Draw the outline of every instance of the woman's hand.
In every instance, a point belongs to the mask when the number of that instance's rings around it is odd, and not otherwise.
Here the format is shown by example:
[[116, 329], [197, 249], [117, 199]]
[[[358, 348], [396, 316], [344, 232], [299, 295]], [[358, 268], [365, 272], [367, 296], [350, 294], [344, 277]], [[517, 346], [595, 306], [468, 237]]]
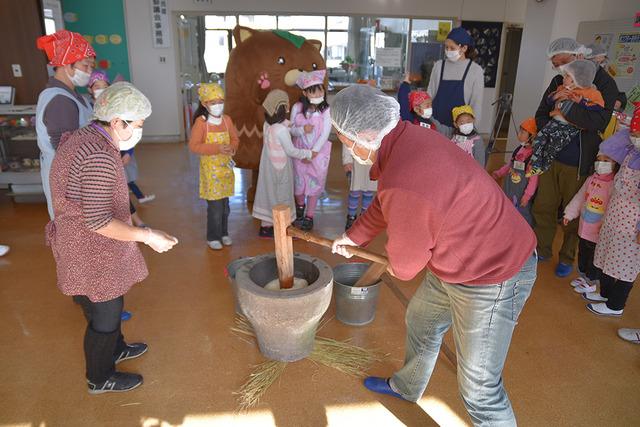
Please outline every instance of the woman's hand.
[[313, 132], [314, 126], [310, 124], [307, 124], [306, 126], [305, 124], [303, 128], [305, 133], [309, 134]]
[[343, 166], [344, 168], [345, 173], [352, 173], [353, 169], [353, 164], [349, 163], [350, 164], [346, 164]]
[[164, 232], [159, 230], [155, 230], [148, 228], [144, 243], [150, 247], [157, 252], [161, 253], [165, 252], [169, 250], [178, 243], [178, 239]]
[[332, 246], [332, 252], [336, 254], [340, 255], [346, 258], [351, 258], [353, 255], [347, 250], [348, 246], [352, 246], [357, 247], [358, 245], [354, 242], [344, 233], [340, 238], [334, 240]]
[[568, 225], [570, 221], [568, 218], [564, 217], [562, 221], [562, 222], [564, 226], [568, 226]]
[[122, 161], [123, 165], [127, 165], [131, 160], [131, 156], [128, 154], [124, 154], [122, 157]]
[[224, 155], [231, 155], [231, 156], [235, 154], [235, 151], [231, 145], [226, 144], [220, 146], [220, 153]]

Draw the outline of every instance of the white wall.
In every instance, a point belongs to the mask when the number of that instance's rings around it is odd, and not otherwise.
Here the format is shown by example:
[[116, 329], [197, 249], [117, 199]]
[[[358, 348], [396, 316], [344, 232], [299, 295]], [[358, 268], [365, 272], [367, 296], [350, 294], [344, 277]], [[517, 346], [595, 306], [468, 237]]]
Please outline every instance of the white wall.
[[[523, 23], [526, 0], [351, 0], [325, 0], [321, 2], [306, 0], [214, 0], [212, 5], [197, 5], [191, 0], [167, 0], [172, 22], [173, 48], [157, 49], [152, 47], [150, 5], [149, 0], [124, 0], [132, 80], [151, 100], [154, 112], [145, 124], [145, 139], [172, 141], [181, 139], [183, 131], [181, 104], [181, 94], [179, 85], [176, 16], [181, 12], [190, 13], [271, 13], [367, 15], [411, 17], [431, 17]], [[489, 104], [495, 99], [497, 89], [485, 89], [484, 100], [485, 105], [482, 123], [478, 126], [481, 131], [489, 131], [493, 112]], [[160, 56], [165, 58], [166, 62], [160, 63]]]

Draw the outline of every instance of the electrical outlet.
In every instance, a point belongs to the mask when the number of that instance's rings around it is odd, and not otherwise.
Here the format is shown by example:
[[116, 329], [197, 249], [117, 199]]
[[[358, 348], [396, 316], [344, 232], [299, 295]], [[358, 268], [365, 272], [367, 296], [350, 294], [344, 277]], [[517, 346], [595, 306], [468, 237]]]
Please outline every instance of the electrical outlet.
[[12, 64], [12, 68], [13, 76], [17, 78], [20, 77], [22, 77], [22, 72], [20, 64]]
[[161, 64], [165, 64], [166, 62], [166, 58], [165, 56], [161, 56], [159, 57], [159, 61]]

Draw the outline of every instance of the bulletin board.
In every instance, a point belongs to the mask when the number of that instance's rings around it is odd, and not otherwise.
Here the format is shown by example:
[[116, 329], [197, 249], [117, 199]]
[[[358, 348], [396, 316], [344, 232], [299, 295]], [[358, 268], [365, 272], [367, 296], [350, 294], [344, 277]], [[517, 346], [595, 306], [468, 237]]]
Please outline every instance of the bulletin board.
[[497, 73], [501, 41], [503, 22], [462, 21], [461, 26], [469, 32], [474, 40], [476, 50], [478, 54], [474, 61], [480, 65], [484, 69], [485, 88], [492, 88], [496, 87]]
[[129, 59], [128, 53], [123, 0], [105, 0], [97, 1], [75, 0], [62, 0], [63, 18], [66, 29], [82, 34], [91, 44], [96, 52], [96, 68], [106, 71], [111, 81], [120, 74], [125, 80], [130, 81]]
[[579, 23], [577, 41], [584, 44], [600, 43], [607, 49], [609, 62], [606, 68], [614, 78], [620, 91], [627, 92], [640, 84], [640, 27], [634, 27], [634, 17], [630, 15], [628, 19], [608, 21], [592, 21]]

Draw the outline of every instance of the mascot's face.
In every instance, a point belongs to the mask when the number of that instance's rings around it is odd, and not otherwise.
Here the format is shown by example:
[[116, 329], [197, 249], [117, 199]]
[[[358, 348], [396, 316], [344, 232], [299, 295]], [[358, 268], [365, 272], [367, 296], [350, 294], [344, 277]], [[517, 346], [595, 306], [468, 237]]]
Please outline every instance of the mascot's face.
[[315, 40], [307, 40], [286, 32], [270, 31], [260, 31], [238, 26], [232, 31], [236, 44], [230, 55], [225, 75], [225, 113], [230, 116], [238, 130], [241, 145], [235, 158], [237, 165], [242, 168], [257, 169], [262, 147], [262, 134], [264, 119], [264, 111], [261, 105], [269, 92], [275, 89], [281, 89], [288, 93], [291, 106], [298, 100], [303, 92], [294, 84], [300, 72], [327, 68], [324, 60], [320, 54], [322, 43]]

